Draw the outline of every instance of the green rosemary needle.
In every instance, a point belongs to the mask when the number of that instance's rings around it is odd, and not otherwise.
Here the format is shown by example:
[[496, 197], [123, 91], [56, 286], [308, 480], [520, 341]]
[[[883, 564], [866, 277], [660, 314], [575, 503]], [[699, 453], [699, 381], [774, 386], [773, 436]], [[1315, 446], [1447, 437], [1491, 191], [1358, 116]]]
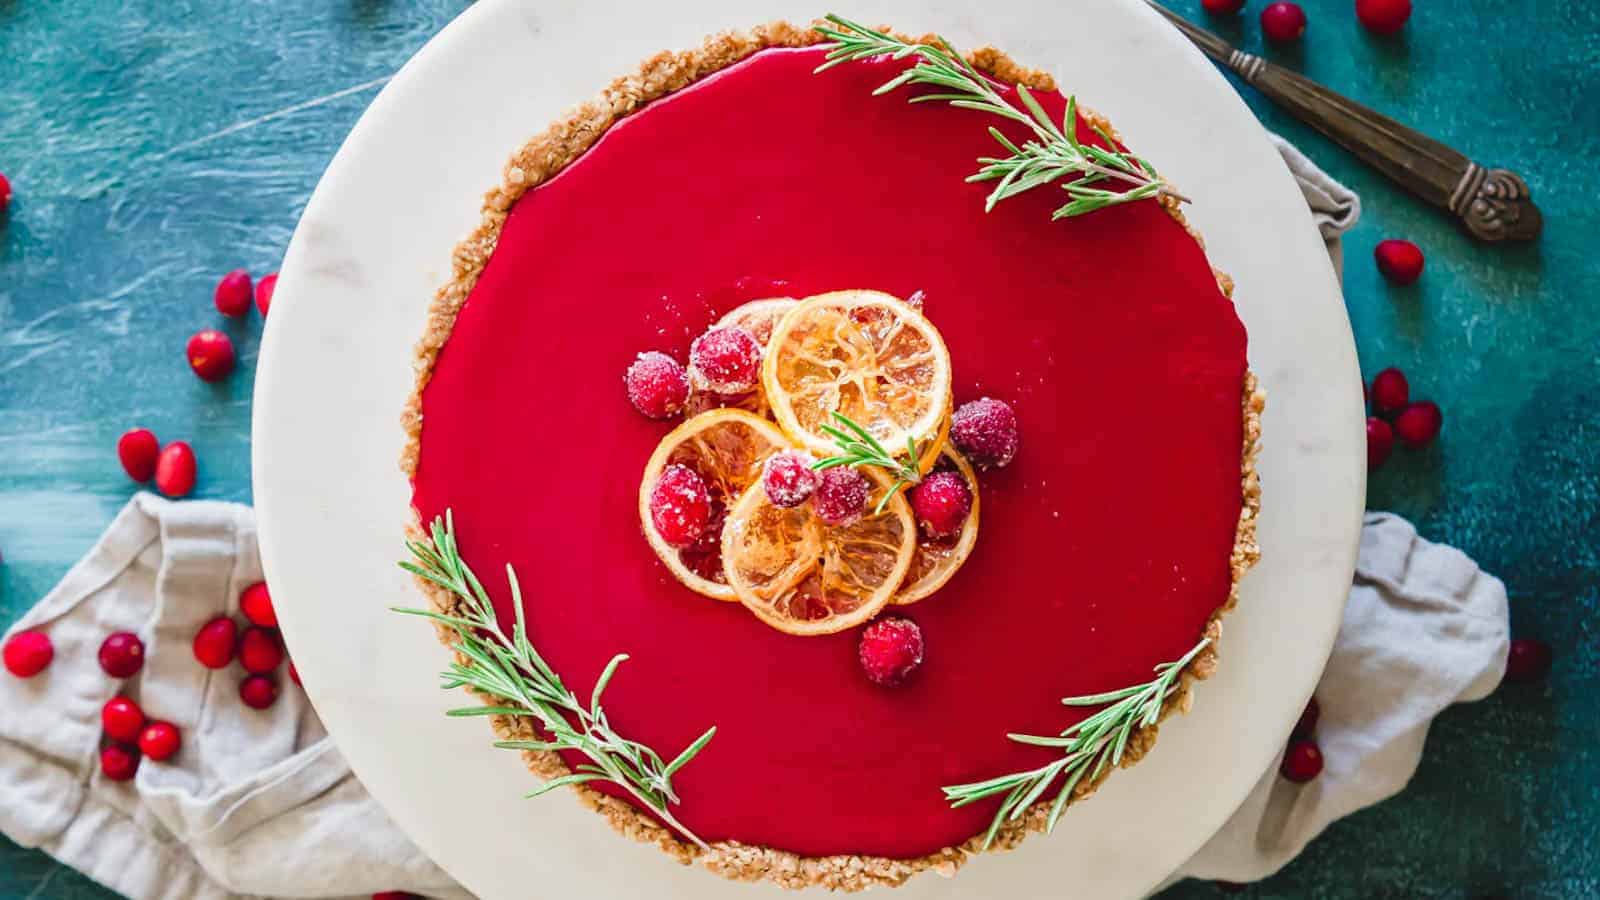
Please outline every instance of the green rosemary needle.
[[836, 411], [831, 414], [843, 429], [825, 424], [819, 428], [839, 445], [837, 454], [815, 461], [810, 468], [819, 471], [840, 466], [856, 466], [871, 465], [885, 470], [897, 480], [879, 501], [874, 514], [881, 512], [892, 497], [906, 485], [920, 483], [922, 476], [917, 466], [918, 454], [916, 441], [908, 435], [906, 447], [907, 456], [904, 462], [888, 451], [886, 447], [864, 428], [842, 413]]
[[450, 716], [499, 715], [534, 718], [549, 740], [495, 742], [497, 748], [533, 751], [576, 751], [590, 759], [569, 774], [546, 782], [526, 796], [533, 797], [563, 786], [604, 780], [623, 788], [678, 833], [705, 849], [706, 843], [671, 815], [669, 805], [679, 802], [670, 779], [705, 747], [717, 730], [710, 728], [668, 763], [650, 748], [621, 736], [610, 726], [601, 702], [602, 693], [627, 655], [616, 654], [598, 677], [586, 706], [567, 688], [528, 639], [519, 584], [512, 566], [505, 567], [516, 617], [512, 635], [504, 634], [484, 587], [459, 554], [450, 512], [441, 519], [434, 519], [428, 540], [406, 542], [415, 562], [400, 562], [401, 568], [456, 595], [461, 600], [460, 615], [448, 615], [428, 610], [397, 608], [393, 611], [428, 618], [454, 631], [453, 648], [465, 661], [456, 661], [441, 675], [443, 689], [466, 687], [508, 701], [505, 705], [468, 707], [449, 711]]

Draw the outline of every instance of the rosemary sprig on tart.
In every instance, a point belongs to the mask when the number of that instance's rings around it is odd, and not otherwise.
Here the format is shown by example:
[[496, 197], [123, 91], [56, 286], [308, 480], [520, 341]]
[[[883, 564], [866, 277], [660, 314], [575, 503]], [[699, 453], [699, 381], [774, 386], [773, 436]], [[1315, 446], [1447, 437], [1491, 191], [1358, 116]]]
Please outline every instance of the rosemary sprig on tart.
[[[979, 158], [980, 170], [966, 179], [970, 182], [999, 181], [986, 200], [986, 212], [1005, 199], [1040, 186], [1058, 182], [1070, 199], [1053, 213], [1052, 219], [1069, 218], [1112, 206], [1164, 196], [1187, 202], [1143, 157], [1117, 149], [1117, 143], [1098, 126], [1094, 130], [1106, 146], [1081, 142], [1076, 135], [1076, 97], [1069, 98], [1062, 124], [1053, 121], [1023, 83], [1015, 86], [1026, 112], [1007, 102], [991, 81], [981, 74], [941, 37], [935, 44], [906, 42], [830, 13], [815, 29], [832, 40], [822, 71], [843, 63], [887, 56], [895, 60], [916, 57], [916, 63], [876, 89], [873, 95], [882, 95], [907, 85], [932, 87], [937, 91], [912, 96], [911, 103], [947, 101], [953, 106], [987, 113], [1027, 125], [1037, 138], [1017, 144], [991, 125], [989, 132], [1009, 156]], [[1119, 182], [1123, 190], [1108, 189]]]
[[1064, 706], [1110, 705], [1081, 721], [1066, 728], [1059, 736], [1007, 735], [1011, 740], [1026, 744], [1063, 749], [1063, 757], [1047, 765], [978, 782], [943, 787], [944, 794], [954, 808], [999, 795], [1005, 796], [985, 836], [984, 849], [989, 847], [1004, 822], [1018, 819], [1059, 780], [1064, 779], [1049, 812], [1045, 831], [1052, 831], [1080, 782], [1087, 778], [1091, 784], [1109, 768], [1120, 764], [1129, 739], [1136, 729], [1156, 725], [1167, 698], [1177, 690], [1179, 674], [1211, 641], [1205, 638], [1178, 660], [1155, 666], [1156, 677], [1145, 683], [1105, 693], [1063, 699]]
[[466, 707], [449, 711], [450, 716], [499, 715], [532, 718], [548, 740], [495, 742], [497, 748], [525, 751], [577, 751], [590, 759], [567, 775], [549, 780], [527, 795], [531, 798], [563, 786], [605, 781], [620, 786], [681, 835], [705, 849], [706, 843], [671, 815], [669, 805], [679, 802], [670, 779], [703, 749], [717, 731], [711, 727], [668, 763], [649, 747], [621, 736], [609, 724], [600, 697], [627, 654], [614, 655], [597, 679], [586, 706], [566, 687], [528, 639], [519, 584], [512, 566], [505, 567], [516, 617], [512, 635], [505, 635], [483, 585], [461, 557], [455, 539], [452, 517], [448, 514], [432, 523], [428, 540], [406, 542], [416, 562], [400, 562], [401, 568], [460, 597], [459, 616], [427, 610], [396, 608], [396, 612], [428, 618], [454, 631], [453, 650], [460, 656], [442, 675], [443, 689], [464, 687], [508, 701], [503, 705]]
[[855, 466], [869, 465], [884, 469], [896, 481], [878, 502], [875, 512], [881, 512], [891, 498], [905, 486], [918, 483], [923, 479], [917, 465], [919, 457], [915, 439], [907, 437], [905, 460], [899, 459], [868, 431], [843, 413], [835, 411], [831, 415], [842, 428], [824, 424], [818, 429], [838, 443], [838, 453], [814, 462], [810, 468], [819, 471], [840, 466]]

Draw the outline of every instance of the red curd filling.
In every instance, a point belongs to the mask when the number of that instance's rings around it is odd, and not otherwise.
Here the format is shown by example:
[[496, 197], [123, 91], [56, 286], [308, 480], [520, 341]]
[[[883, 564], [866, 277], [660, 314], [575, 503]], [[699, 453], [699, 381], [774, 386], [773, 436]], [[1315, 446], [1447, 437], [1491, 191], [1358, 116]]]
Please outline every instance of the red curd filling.
[[[852, 64], [814, 75], [819, 49], [764, 51], [622, 121], [576, 163], [517, 202], [428, 384], [413, 501], [425, 520], [452, 509], [463, 553], [489, 586], [503, 620], [511, 617], [502, 566], [517, 568], [533, 641], [582, 699], [613, 653], [631, 654], [605, 694], [609, 719], [618, 730], [670, 757], [712, 724], [718, 735], [676, 778], [679, 819], [707, 840], [731, 839], [811, 855], [920, 856], [963, 841], [988, 827], [994, 801], [950, 810], [940, 788], [1042, 765], [1054, 752], [1006, 740], [1007, 732], [1053, 733], [1085, 714], [1058, 701], [1147, 681], [1155, 664], [1182, 656], [1228, 594], [1240, 488], [1245, 332], [1195, 240], [1155, 202], [1140, 202], [1052, 223], [1063, 192], [1040, 188], [983, 211], [987, 186], [962, 182], [995, 147], [981, 113], [869, 94], [898, 63]], [[779, 293], [798, 297], [847, 287], [926, 295], [925, 312], [944, 334], [954, 366], [956, 403], [990, 394], [1014, 405], [1023, 447], [1010, 467], [981, 474], [983, 526], [974, 555], [943, 589], [904, 612], [921, 625], [927, 659], [908, 685], [886, 690], [866, 680], [856, 660], [857, 629], [824, 637], [790, 637], [763, 624], [738, 604], [712, 601], [677, 584], [641, 536], [636, 506], [641, 468], [672, 423], [647, 420], [630, 407], [619, 378], [640, 350], [661, 349], [683, 361], [692, 338], [741, 301]], [[1054, 93], [1040, 99], [1059, 118], [1065, 101]]]

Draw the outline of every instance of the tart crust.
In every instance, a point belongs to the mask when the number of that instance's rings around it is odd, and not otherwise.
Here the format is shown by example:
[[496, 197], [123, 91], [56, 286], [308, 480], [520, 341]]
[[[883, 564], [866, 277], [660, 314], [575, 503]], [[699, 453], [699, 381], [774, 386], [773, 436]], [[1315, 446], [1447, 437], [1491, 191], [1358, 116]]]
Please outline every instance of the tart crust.
[[[579, 105], [517, 150], [504, 168], [502, 182], [485, 195], [479, 227], [453, 250], [451, 279], [434, 295], [414, 357], [414, 386], [401, 418], [405, 439], [400, 464], [408, 478], [415, 476], [420, 448], [422, 398], [439, 353], [449, 337], [458, 314], [490, 258], [512, 205], [528, 190], [552, 178], [591, 147], [610, 126], [644, 106], [769, 47], [809, 47], [826, 40], [813, 29], [779, 21], [742, 31], [725, 31], [686, 51], [664, 51], [644, 61], [635, 73], [615, 79], [597, 98]], [[952, 876], [969, 858], [984, 851], [982, 834], [925, 856], [904, 859], [857, 855], [807, 857], [783, 850], [728, 841], [712, 842], [707, 850], [684, 841], [633, 805], [581, 785], [573, 787], [583, 804], [604, 816], [617, 831], [635, 840], [654, 845], [686, 865], [698, 861], [714, 874], [736, 881], [768, 881], [785, 888], [821, 887], [852, 892], [875, 886], [897, 886], [925, 869]], [[1253, 372], [1246, 371], [1242, 389], [1241, 505], [1230, 562], [1231, 587], [1225, 602], [1211, 614], [1202, 634], [1212, 640], [1183, 670], [1176, 690], [1164, 702], [1160, 719], [1191, 708], [1194, 684], [1216, 671], [1222, 618], [1237, 605], [1241, 579], [1260, 557], [1255, 527], [1260, 507], [1260, 483], [1255, 469], [1265, 397]], [[975, 67], [1002, 81], [1043, 91], [1056, 89], [1054, 79], [1047, 73], [1021, 66], [1000, 50], [985, 46], [965, 54]], [[1051, 798], [1044, 799], [999, 829], [989, 851], [1011, 850], [1030, 834], [1044, 830]], [[570, 773], [563, 760], [554, 752], [523, 751], [528, 771], [546, 780]], [[1160, 724], [1134, 730], [1118, 769], [1134, 765], [1155, 745]], [[527, 717], [490, 716], [494, 732], [501, 740], [532, 740], [537, 738]], [[418, 577], [417, 584], [437, 612], [457, 614], [457, 597]], [[1176, 200], [1164, 196], [1159, 202], [1203, 246], [1203, 238], [1184, 217]], [[1078, 114], [1121, 141], [1109, 119], [1080, 105]], [[1091, 795], [1110, 774], [1076, 785], [1073, 803]], [[1213, 268], [1220, 290], [1231, 298], [1234, 283], [1227, 274]], [[414, 511], [406, 531], [416, 540], [425, 536]], [[441, 643], [452, 646], [453, 631], [436, 624]], [[503, 705], [504, 699], [474, 692], [486, 705]]]

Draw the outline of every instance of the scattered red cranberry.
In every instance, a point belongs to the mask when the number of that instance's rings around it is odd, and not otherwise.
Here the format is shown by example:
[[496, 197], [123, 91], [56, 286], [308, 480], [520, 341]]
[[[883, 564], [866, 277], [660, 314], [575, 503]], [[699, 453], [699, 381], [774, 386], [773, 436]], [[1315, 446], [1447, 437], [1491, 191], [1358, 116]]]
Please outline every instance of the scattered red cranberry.
[[1317, 744], [1306, 738], [1291, 743], [1282, 763], [1281, 770], [1282, 775], [1291, 782], [1304, 783], [1316, 778], [1323, 770], [1323, 757]]
[[275, 272], [265, 276], [256, 284], [254, 292], [254, 302], [259, 313], [265, 319], [269, 311], [279, 274]]
[[233, 659], [237, 645], [238, 630], [234, 621], [226, 616], [219, 616], [206, 624], [195, 635], [192, 646], [194, 656], [204, 666], [211, 669], [222, 669], [229, 665]]
[[659, 536], [669, 545], [681, 548], [692, 546], [706, 530], [711, 514], [709, 493], [706, 484], [699, 474], [686, 466], [676, 464], [666, 467], [651, 492], [649, 504], [652, 522]]
[[1371, 32], [1384, 35], [1394, 34], [1402, 28], [1411, 15], [1412, 9], [1412, 0], [1356, 0], [1356, 14], [1362, 25]]
[[8, 210], [10, 198], [12, 194], [12, 190], [10, 182], [4, 174], [0, 172], [0, 217], [5, 216]]
[[175, 441], [163, 448], [158, 457], [155, 475], [155, 483], [159, 491], [166, 496], [175, 498], [184, 496], [194, 489], [197, 467], [195, 454], [189, 444], [183, 441]]
[[117, 455], [124, 470], [133, 481], [142, 483], [147, 481], [155, 474], [159, 444], [155, 435], [149, 429], [135, 428], [124, 433], [119, 439], [117, 445]]
[[878, 619], [862, 630], [858, 651], [860, 663], [870, 681], [881, 686], [892, 687], [902, 684], [922, 663], [925, 649], [922, 633], [915, 622], [907, 618], [890, 616]]
[[144, 756], [155, 761], [164, 761], [177, 753], [181, 744], [181, 737], [178, 729], [169, 722], [157, 721], [149, 724], [140, 732], [137, 745]]
[[247, 315], [251, 305], [252, 295], [252, 282], [249, 273], [241, 268], [227, 273], [219, 280], [214, 292], [214, 300], [216, 307], [224, 316], [239, 317]]
[[129, 743], [135, 743], [146, 723], [146, 718], [136, 703], [124, 697], [115, 696], [103, 706], [101, 714], [102, 729], [105, 735], [113, 740]]
[[111, 744], [100, 751], [100, 762], [102, 774], [109, 780], [123, 783], [133, 778], [138, 768], [139, 758], [131, 749], [118, 744]]
[[956, 471], [943, 471], [934, 473], [915, 486], [908, 494], [912, 508], [923, 532], [930, 537], [939, 538], [948, 537], [959, 532], [966, 522], [971, 509], [972, 496], [965, 479]]
[[813, 494], [821, 480], [820, 474], [810, 467], [814, 461], [810, 455], [799, 451], [789, 451], [776, 454], [768, 458], [764, 464], [762, 482], [768, 500], [775, 506], [782, 508], [794, 508], [805, 502]]
[[291, 660], [288, 666], [288, 671], [290, 678], [295, 685], [303, 687], [303, 684], [299, 675], [297, 668]]
[[712, 328], [695, 339], [690, 348], [690, 376], [696, 386], [721, 394], [737, 394], [752, 390], [759, 383], [762, 346], [746, 329], [734, 326]]
[[1423, 272], [1425, 261], [1421, 250], [1417, 245], [1409, 241], [1394, 239], [1380, 241], [1374, 252], [1375, 260], [1380, 271], [1389, 281], [1401, 285], [1409, 285], [1415, 282]]
[[1292, 734], [1292, 738], [1309, 738], [1313, 736], [1320, 717], [1320, 706], [1314, 695], [1308, 702], [1294, 728]]
[[1202, 6], [1205, 11], [1213, 15], [1231, 15], [1236, 14], [1244, 7], [1244, 0], [1202, 0]]
[[277, 635], [263, 628], [252, 627], [245, 630], [239, 642], [238, 654], [241, 665], [247, 671], [253, 674], [264, 675], [272, 672], [282, 663], [285, 655], [282, 645]]
[[688, 397], [689, 383], [684, 368], [670, 356], [659, 351], [641, 352], [625, 372], [625, 387], [630, 402], [642, 414], [651, 419], [666, 419], [681, 412]]
[[1394, 431], [1390, 424], [1381, 418], [1369, 417], [1366, 425], [1367, 445], [1367, 463], [1369, 472], [1377, 470], [1388, 460], [1392, 453], [1394, 444]]
[[138, 673], [142, 667], [144, 660], [144, 645], [137, 636], [129, 632], [118, 632], [112, 634], [105, 639], [98, 652], [98, 662], [106, 673], [116, 678], [128, 678]]
[[1508, 655], [1506, 672], [1503, 680], [1512, 683], [1525, 683], [1543, 679], [1548, 673], [1552, 664], [1552, 651], [1549, 645], [1536, 639], [1520, 638], [1511, 640]]
[[1300, 6], [1291, 2], [1274, 2], [1264, 8], [1259, 17], [1263, 33], [1269, 41], [1284, 43], [1299, 40], [1305, 33], [1307, 22], [1306, 15]]
[[870, 485], [866, 477], [854, 468], [845, 465], [823, 470], [813, 497], [813, 510], [816, 517], [825, 524], [836, 527], [848, 526], [859, 519], [867, 502], [870, 492]]
[[265, 675], [250, 675], [241, 683], [239, 691], [241, 700], [248, 706], [254, 709], [266, 709], [273, 705], [278, 697], [278, 688], [273, 679]]
[[191, 336], [186, 347], [186, 355], [193, 372], [205, 382], [216, 382], [230, 374], [235, 369], [236, 357], [232, 342], [227, 335], [214, 329], [204, 329]]
[[958, 448], [972, 464], [981, 468], [1004, 467], [1012, 461], [1019, 447], [1019, 434], [1015, 412], [1003, 401], [986, 397], [961, 405], [952, 416], [950, 436]]
[[278, 624], [267, 584], [263, 582], [258, 582], [249, 586], [241, 593], [239, 602], [242, 614], [253, 624], [264, 627], [274, 627]]
[[1372, 383], [1371, 395], [1374, 411], [1382, 415], [1393, 415], [1405, 408], [1409, 402], [1409, 383], [1403, 372], [1399, 368], [1391, 367], [1378, 372]]
[[13, 675], [20, 678], [30, 678], [38, 674], [48, 667], [53, 659], [53, 644], [47, 635], [38, 631], [20, 631], [7, 640], [0, 652], [6, 669]]
[[1418, 449], [1428, 446], [1438, 435], [1442, 427], [1442, 413], [1437, 405], [1430, 400], [1409, 404], [1394, 420], [1394, 430], [1399, 440], [1409, 448]]

